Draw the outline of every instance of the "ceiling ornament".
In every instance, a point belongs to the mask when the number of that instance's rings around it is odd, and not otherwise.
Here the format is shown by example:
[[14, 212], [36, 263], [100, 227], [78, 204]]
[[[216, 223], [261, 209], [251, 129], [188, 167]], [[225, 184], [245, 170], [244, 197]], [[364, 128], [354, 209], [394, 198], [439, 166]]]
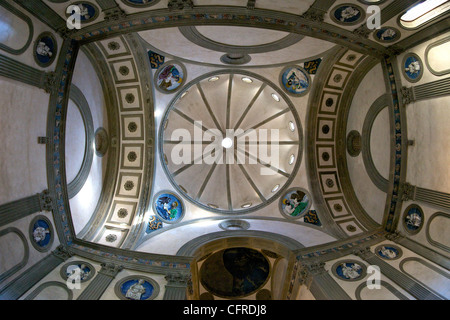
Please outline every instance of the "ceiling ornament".
[[122, 2], [131, 7], [140, 8], [146, 8], [154, 5], [161, 1], [159, 0], [121, 0]]
[[312, 198], [307, 191], [301, 188], [292, 188], [287, 191], [280, 199], [279, 206], [281, 214], [289, 219], [298, 219], [303, 217], [308, 211], [311, 206], [312, 202]]
[[338, 24], [343, 25], [355, 25], [363, 22], [365, 18], [365, 11], [360, 7], [354, 4], [346, 3], [347, 4], [342, 4], [338, 6], [331, 10], [330, 16], [332, 20]]
[[46, 252], [50, 250], [52, 246], [54, 239], [55, 234], [54, 233], [53, 227], [51, 222], [46, 216], [42, 215], [38, 215], [32, 220], [30, 224], [29, 231], [30, 241], [34, 248], [40, 252]]
[[[174, 223], [178, 222], [182, 220], [184, 216], [186, 208], [183, 202], [179, 196], [169, 191], [163, 191], [155, 195], [153, 203], [153, 209], [154, 213], [158, 215], [159, 219], [166, 223]], [[152, 223], [158, 227], [158, 224], [156, 218]]]
[[403, 74], [407, 81], [412, 82], [412, 83], [417, 82], [422, 78], [424, 70], [424, 66], [422, 61], [418, 55], [413, 53], [409, 53], [404, 56], [402, 63], [402, 68]]
[[49, 32], [44, 32], [37, 37], [35, 44], [33, 54], [34, 52], [34, 58], [36, 63], [40, 66], [44, 68], [49, 66], [53, 63], [57, 56], [57, 43], [55, 37]]
[[156, 89], [161, 92], [166, 94], [171, 93], [178, 91], [182, 87], [185, 82], [187, 77], [187, 73], [186, 69], [182, 63], [177, 61], [169, 61], [160, 66], [158, 70], [155, 74], [155, 78], [154, 81]]
[[353, 260], [342, 260], [335, 263], [332, 267], [332, 272], [338, 279], [346, 281], [358, 281], [364, 278], [367, 273], [365, 265], [359, 261]]
[[419, 233], [423, 226], [425, 217], [423, 211], [420, 206], [416, 205], [417, 204], [413, 204], [408, 207], [405, 210], [403, 214], [402, 220], [403, 226], [406, 231], [409, 235], [413, 235]]
[[382, 27], [382, 28], [375, 30], [373, 34], [374, 38], [378, 41], [384, 43], [389, 43], [394, 42], [400, 39], [401, 35], [401, 33], [397, 28], [389, 27]]
[[281, 86], [285, 91], [287, 93], [291, 96], [298, 97], [306, 95], [309, 91], [312, 85], [311, 78], [308, 73], [304, 68], [297, 66], [288, 66], [283, 69], [280, 75], [280, 82]]

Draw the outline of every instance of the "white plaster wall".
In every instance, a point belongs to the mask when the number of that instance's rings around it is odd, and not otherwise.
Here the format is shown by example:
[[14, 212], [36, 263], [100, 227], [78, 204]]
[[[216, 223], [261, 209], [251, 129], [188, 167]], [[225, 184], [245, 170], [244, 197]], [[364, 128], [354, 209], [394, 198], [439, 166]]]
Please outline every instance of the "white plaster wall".
[[[450, 193], [450, 170], [448, 165], [450, 158], [450, 142], [448, 138], [450, 134], [450, 129], [448, 125], [448, 119], [450, 119], [450, 112], [448, 105], [450, 98], [447, 96], [413, 102], [406, 107], [406, 111], [408, 138], [415, 141], [415, 146], [408, 148], [408, 156], [407, 181], [414, 185], [433, 190]], [[439, 76], [433, 75], [427, 68], [425, 62], [425, 52], [427, 47], [433, 43], [449, 36], [450, 31], [441, 35], [408, 50], [400, 55], [397, 59], [402, 76], [402, 85], [409, 87], [415, 86], [449, 77], [449, 75]], [[404, 56], [409, 53], [416, 53], [421, 59], [424, 65], [423, 76], [417, 83], [409, 83], [401, 71], [401, 66]], [[448, 55], [443, 55], [438, 62], [443, 63], [448, 65]]]
[[[407, 50], [399, 55], [397, 59], [400, 69], [402, 85], [407, 86], [414, 86], [430, 82], [444, 78], [449, 76], [449, 74], [441, 76], [437, 76], [431, 73], [428, 69], [425, 62], [425, 52], [428, 46], [435, 42], [447, 37], [450, 36], [450, 32], [446, 32], [418, 45]], [[407, 80], [402, 71], [401, 66], [404, 56], [409, 53], [416, 53], [421, 59], [423, 63], [424, 71], [422, 78], [417, 82], [411, 83]], [[447, 54], [439, 57], [439, 61], [435, 61], [433, 62], [438, 63], [441, 65], [445, 65], [448, 67], [450, 64], [449, 55]], [[434, 59], [438, 58], [434, 54]]]
[[[206, 219], [193, 223], [187, 224], [177, 227], [169, 228], [165, 231], [153, 236], [138, 247], [136, 251], [161, 254], [176, 255], [177, 251], [185, 244], [190, 241], [203, 235], [220, 231], [224, 231], [218, 225], [225, 220]], [[250, 228], [247, 230], [253, 230], [277, 233], [297, 241], [305, 247], [328, 243], [336, 240], [336, 239], [319, 230], [304, 225], [286, 222], [281, 220], [270, 220], [245, 218], [244, 220], [250, 223]], [[168, 242], [167, 239], [172, 239], [173, 241]], [[233, 219], [231, 216], [227, 219]]]
[[[1, 54], [33, 67], [39, 70], [52, 71], [55, 69], [57, 62], [57, 57], [55, 60], [50, 66], [43, 68], [36, 63], [33, 55], [34, 47], [34, 43], [39, 35], [44, 32], [51, 32], [56, 39], [58, 52], [56, 53], [59, 55], [62, 43], [62, 38], [45, 24], [41, 21], [29, 13], [19, 5], [11, 0], [5, 0], [10, 4], [30, 18], [33, 25], [33, 31], [32, 40], [25, 52], [20, 55], [14, 55], [4, 51], [0, 50]], [[15, 29], [7, 23], [2, 29], [2, 38], [8, 38], [8, 45], [10, 45], [14, 48], [21, 46], [26, 40], [28, 35], [28, 31], [24, 32], [22, 31], [23, 27], [19, 27], [19, 29]], [[8, 15], [12, 14], [10, 12], [5, 10]], [[19, 37], [15, 37], [18, 33]]]
[[[373, 183], [369, 177], [365, 168], [361, 153], [356, 157], [351, 157], [347, 152], [347, 165], [352, 185], [356, 195], [362, 206], [370, 217], [376, 222], [381, 224], [384, 212], [386, 198], [386, 194], [378, 189]], [[386, 93], [385, 84], [381, 64], [377, 64], [374, 68], [371, 69], [361, 82], [352, 100], [347, 123], [347, 135], [350, 131], [355, 130], [362, 134], [363, 125], [368, 111], [375, 100], [382, 95]], [[372, 155], [375, 164], [384, 175], [389, 170], [389, 166], [390, 150], [390, 143], [387, 139], [390, 131], [389, 121], [383, 111], [377, 118], [374, 125], [374, 130], [370, 138], [371, 144], [373, 144]], [[382, 134], [375, 134], [382, 132]]]
[[[15, 279], [28, 269], [51, 253], [51, 251], [55, 250], [60, 243], [56, 231], [51, 212], [39, 212], [15, 221], [2, 227], [1, 230], [11, 227], [19, 229], [26, 238], [29, 251], [29, 257], [26, 265], [17, 272], [4, 280], [0, 285], [0, 291], [9, 283]], [[32, 244], [33, 239], [30, 239], [29, 228], [32, 221], [37, 215], [42, 215], [48, 218], [51, 222], [54, 230], [53, 239], [53, 243], [48, 252], [40, 252], [35, 249]], [[8, 237], [0, 237], [0, 264], [2, 265], [0, 274], [11, 266], [13, 260], [15, 265], [22, 260], [24, 250], [23, 247], [22, 240], [21, 242], [16, 235], [14, 238]], [[8, 234], [9, 237], [14, 234]], [[7, 241], [9, 240], [15, 240], [13, 241]]]
[[[101, 268], [100, 263], [87, 259], [77, 256], [73, 256], [68, 259], [62, 263], [50, 272], [42, 279], [26, 292], [19, 300], [23, 300], [29, 295], [37, 288], [44, 283], [52, 281], [56, 281], [66, 285], [66, 280], [62, 278], [60, 272], [62, 267], [67, 263], [74, 261], [84, 261], [91, 264], [95, 269], [95, 276], [88, 281], [79, 283], [80, 286], [78, 290], [77, 288], [72, 289], [73, 296], [73, 300], [76, 300], [81, 293], [82, 293], [98, 274], [98, 272]], [[42, 292], [34, 300], [57, 300], [61, 298], [56, 295], [58, 291], [49, 290]], [[66, 295], [64, 291], [64, 298]]]
[[[97, 156], [93, 150], [94, 154], [91, 170], [85, 184], [78, 194], [69, 201], [70, 205], [73, 223], [76, 233], [80, 232], [89, 220], [93, 213], [97, 205], [101, 192], [106, 171], [107, 159], [107, 154], [102, 158]], [[104, 128], [108, 131], [107, 112], [101, 84], [99, 79], [90, 61], [84, 53], [80, 49], [75, 66], [72, 83], [78, 87], [84, 95], [89, 105], [92, 116], [94, 127], [94, 132], [100, 127]], [[84, 150], [84, 140], [80, 138], [85, 136], [83, 123], [72, 113], [68, 113], [67, 128], [78, 137], [66, 141], [69, 145], [68, 153], [66, 152], [66, 168], [71, 170], [67, 172], [77, 173], [75, 159], [82, 158]], [[94, 149], [94, 145], [86, 147]], [[71, 182], [68, 175], [67, 182]]]
[[375, 167], [378, 171], [385, 179], [389, 180], [390, 154], [391, 137], [390, 136], [390, 119], [389, 108], [386, 107], [381, 111], [375, 119], [372, 129], [370, 139], [370, 148]]
[[[366, 276], [356, 281], [345, 281], [338, 277], [333, 274], [332, 269], [333, 265], [338, 261], [343, 262], [346, 260], [355, 260], [359, 262], [369, 268], [369, 264], [365, 261], [357, 256], [353, 255], [348, 255], [340, 258], [328, 261], [325, 264], [325, 268], [333, 279], [347, 294], [351, 299], [356, 300], [356, 291], [359, 285], [366, 283], [369, 278], [372, 274], [366, 274]], [[396, 297], [385, 288], [381, 287], [380, 289], [370, 289], [364, 288], [361, 292], [361, 298], [364, 300], [398, 300], [398, 298]], [[415, 300], [416, 299], [396, 284], [383, 274], [381, 274], [380, 280], [388, 283], [391, 285], [401, 293], [411, 300]], [[371, 251], [374, 252], [374, 249], [380, 244], [377, 244], [371, 247]], [[396, 260], [392, 260], [394, 265]], [[383, 243], [391, 243], [387, 241]], [[372, 283], [372, 280], [369, 282]], [[391, 263], [390, 261], [387, 262]]]
[[0, 122], [0, 164], [0, 205], [39, 193], [47, 188], [45, 145], [39, 145], [36, 139], [40, 136], [46, 136], [47, 115], [49, 100], [49, 95], [42, 90], [25, 84], [0, 77], [0, 109], [1, 113]]
[[407, 181], [413, 185], [450, 194], [450, 168], [449, 164], [450, 160], [450, 128], [448, 124], [450, 117], [450, 110], [448, 107], [450, 100], [449, 96], [425, 100], [417, 101], [407, 106], [406, 110], [407, 120], [408, 139], [415, 140], [415, 145], [408, 148], [407, 177]]
[[[397, 228], [398, 231], [407, 236], [411, 239], [447, 257], [449, 254], [448, 252], [442, 249], [431, 244], [428, 240], [426, 235], [428, 222], [432, 215], [439, 211], [443, 211], [429, 206], [423, 203], [419, 203], [412, 201], [407, 201], [402, 203], [402, 209], [400, 219]], [[405, 211], [407, 207], [413, 203], [419, 205], [422, 210], [424, 215], [423, 220], [423, 225], [418, 233], [413, 235], [409, 234], [403, 224], [403, 216]], [[447, 246], [448, 244], [448, 230], [442, 230], [443, 232], [441, 239], [445, 244], [447, 238]], [[434, 220], [433, 224], [437, 222]], [[445, 226], [446, 225], [442, 225], [441, 228]]]
[[84, 156], [86, 136], [84, 124], [78, 107], [70, 99], [69, 101], [66, 122], [65, 152], [66, 156], [66, 179], [69, 184], [76, 176], [81, 168]]
[[[375, 248], [382, 244], [390, 244], [399, 247], [403, 253], [399, 259], [393, 260], [383, 260], [401, 272], [405, 273], [413, 278], [418, 282], [427, 287], [444, 296], [448, 299], [450, 295], [448, 290], [449, 286], [450, 273], [446, 270], [432, 262], [412, 251], [396, 243], [387, 240], [371, 247], [371, 251], [374, 252]], [[416, 258], [426, 262], [428, 264], [442, 271], [442, 272], [448, 276], [444, 276], [427, 267], [417, 264], [409, 262], [403, 263], [403, 271], [401, 267], [402, 262], [408, 258]], [[406, 293], [397, 286], [394, 285], [398, 290], [411, 299]], [[387, 281], [387, 277], [382, 277], [382, 280]]]

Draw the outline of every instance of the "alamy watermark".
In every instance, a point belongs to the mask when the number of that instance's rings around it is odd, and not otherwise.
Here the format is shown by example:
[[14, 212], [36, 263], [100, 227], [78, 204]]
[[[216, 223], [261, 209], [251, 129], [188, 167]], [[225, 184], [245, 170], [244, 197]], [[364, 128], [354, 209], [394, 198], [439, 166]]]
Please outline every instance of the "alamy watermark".
[[[67, 28], [70, 30], [76, 29], [79, 30], [81, 29], [81, 17], [87, 17], [89, 14], [87, 8], [80, 4], [77, 5], [71, 5], [67, 7], [66, 12], [69, 16], [66, 21]], [[381, 10], [379, 6], [375, 5], [371, 5], [367, 7], [366, 12], [371, 15], [367, 18], [366, 25], [369, 30], [380, 29], [381, 27]]]

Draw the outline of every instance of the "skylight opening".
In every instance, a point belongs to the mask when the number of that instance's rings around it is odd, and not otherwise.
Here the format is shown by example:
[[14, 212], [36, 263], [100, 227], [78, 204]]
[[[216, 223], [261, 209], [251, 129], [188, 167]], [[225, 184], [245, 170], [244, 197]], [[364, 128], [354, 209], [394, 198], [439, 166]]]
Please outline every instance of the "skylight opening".
[[293, 133], [295, 130], [295, 125], [291, 120], [289, 123], [289, 128]]
[[441, 15], [450, 9], [450, 0], [426, 0], [409, 9], [408, 11], [401, 16], [400, 20], [400, 24], [405, 28], [409, 29], [416, 28], [437, 17]]
[[277, 102], [281, 101], [280, 100], [280, 98], [277, 94], [273, 93], [272, 94], [272, 98]]

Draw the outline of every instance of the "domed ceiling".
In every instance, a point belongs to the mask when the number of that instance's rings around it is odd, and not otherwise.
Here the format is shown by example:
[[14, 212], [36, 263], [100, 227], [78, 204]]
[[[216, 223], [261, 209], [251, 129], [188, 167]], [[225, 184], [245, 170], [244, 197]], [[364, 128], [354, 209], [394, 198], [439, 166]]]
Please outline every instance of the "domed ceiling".
[[207, 210], [222, 213], [242, 213], [256, 210], [278, 198], [291, 183], [300, 165], [302, 155], [303, 137], [302, 127], [295, 107], [283, 92], [274, 84], [257, 74], [242, 72], [217, 71], [206, 75], [192, 81], [175, 97], [162, 119], [159, 142], [160, 152], [164, 169], [175, 188], [193, 203]]
[[[352, 183], [361, 187], [368, 181], [357, 143], [386, 144], [387, 132], [380, 143], [376, 130], [388, 130], [377, 124], [372, 137], [361, 136], [358, 104], [364, 103], [386, 92], [385, 81], [385, 58], [432, 34], [432, 28], [426, 28], [422, 34], [397, 22], [416, 1], [352, 0], [296, 1], [242, 0], [176, 1], [106, 0], [93, 2], [82, 1], [81, 29], [66, 31], [69, 1], [43, 0], [44, 5], [18, 0], [21, 5], [60, 32], [58, 51], [68, 52], [58, 64], [55, 94], [50, 99], [56, 105], [49, 131], [61, 135], [61, 112], [66, 110], [64, 92], [70, 92], [86, 105], [93, 110], [94, 127], [84, 122], [86, 134], [74, 139], [65, 139], [68, 153], [64, 164], [64, 146], [55, 138], [48, 151], [48, 162], [56, 166], [49, 173], [49, 192], [57, 197], [61, 215], [62, 232], [69, 242], [78, 238], [103, 245], [126, 249], [147, 248], [146, 242], [180, 228], [184, 241], [189, 241], [200, 235], [223, 230], [218, 226], [232, 217], [250, 229], [271, 232], [275, 224], [289, 224], [282, 230], [299, 242], [314, 245], [376, 229], [385, 222], [386, 208], [396, 208], [396, 189], [387, 195], [386, 190], [371, 192], [371, 188], [354, 190]], [[376, 166], [382, 166], [383, 184], [393, 175], [398, 189], [399, 175], [394, 175], [393, 150], [385, 146], [374, 158]], [[380, 29], [372, 28], [367, 19], [370, 15], [369, 5], [376, 5], [381, 13]], [[78, 181], [89, 181], [66, 196], [66, 170], [70, 178], [82, 175]], [[67, 120], [69, 135], [84, 121], [70, 107]], [[444, 11], [432, 19], [442, 28], [445, 23]], [[70, 155], [84, 151], [86, 162]], [[371, 92], [358, 91], [361, 84], [371, 87]], [[391, 82], [388, 94], [399, 94]], [[178, 247], [172, 246], [166, 252], [175, 252]], [[93, 168], [91, 174], [86, 167], [88, 162]], [[353, 135], [348, 137], [347, 129], [353, 129]], [[317, 232], [323, 232], [322, 236], [312, 237]]]

